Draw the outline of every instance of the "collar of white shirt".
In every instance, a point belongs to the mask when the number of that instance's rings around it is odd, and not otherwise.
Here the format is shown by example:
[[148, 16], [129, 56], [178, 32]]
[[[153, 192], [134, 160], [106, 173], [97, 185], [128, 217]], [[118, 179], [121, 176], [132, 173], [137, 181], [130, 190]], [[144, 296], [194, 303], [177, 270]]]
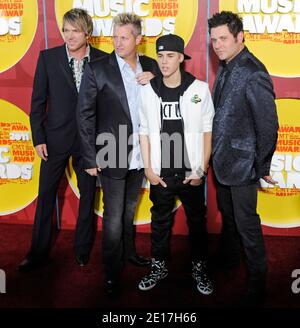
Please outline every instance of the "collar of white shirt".
[[[115, 52], [116, 58], [120, 69], [122, 72], [124, 68], [126, 65], [130, 65], [128, 63]], [[137, 62], [138, 65], [140, 63], [138, 53], [136, 56]]]

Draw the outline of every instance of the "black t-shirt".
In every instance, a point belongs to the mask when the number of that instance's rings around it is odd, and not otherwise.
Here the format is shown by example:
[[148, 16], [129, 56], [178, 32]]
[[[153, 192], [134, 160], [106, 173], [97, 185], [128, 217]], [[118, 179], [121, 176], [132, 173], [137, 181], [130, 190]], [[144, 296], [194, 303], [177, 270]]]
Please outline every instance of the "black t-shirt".
[[161, 170], [161, 177], [171, 176], [177, 174], [184, 174], [188, 171], [190, 171], [189, 166], [190, 168], [184, 138], [184, 127], [179, 104], [180, 92], [180, 86], [175, 88], [169, 88], [163, 84], [161, 92], [162, 103], [161, 110], [162, 125], [161, 134], [161, 151], [162, 155]]

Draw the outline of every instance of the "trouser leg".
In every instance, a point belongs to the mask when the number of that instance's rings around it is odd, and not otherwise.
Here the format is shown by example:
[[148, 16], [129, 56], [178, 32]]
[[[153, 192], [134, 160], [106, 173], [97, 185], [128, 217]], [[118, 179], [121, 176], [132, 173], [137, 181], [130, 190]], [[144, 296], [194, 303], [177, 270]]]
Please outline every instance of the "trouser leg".
[[73, 166], [76, 173], [79, 192], [80, 192], [79, 209], [76, 226], [74, 243], [75, 253], [79, 255], [88, 254], [90, 253], [94, 240], [96, 229], [96, 220], [94, 212], [94, 208], [96, 185], [96, 177], [91, 176], [87, 173], [84, 170], [82, 159], [77, 149], [72, 153], [73, 161]]
[[33, 227], [31, 248], [28, 254], [28, 258], [35, 260], [47, 256], [50, 250], [52, 225], [52, 219], [58, 187], [66, 166], [69, 156], [68, 154], [63, 154], [53, 155], [49, 154], [47, 161], [41, 161], [39, 184], [39, 189], [36, 209]]

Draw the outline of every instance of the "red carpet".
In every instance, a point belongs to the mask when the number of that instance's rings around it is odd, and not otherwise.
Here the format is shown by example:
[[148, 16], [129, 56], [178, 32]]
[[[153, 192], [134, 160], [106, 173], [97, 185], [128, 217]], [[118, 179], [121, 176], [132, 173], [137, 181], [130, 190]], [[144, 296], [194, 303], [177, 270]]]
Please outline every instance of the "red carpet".
[[[21, 274], [16, 271], [16, 267], [25, 255], [29, 247], [31, 239], [31, 226], [20, 225], [0, 224], [0, 268], [6, 272], [6, 294], [0, 294], [0, 308], [73, 308], [146, 309], [170, 309], [177, 310], [184, 309], [193, 310], [205, 308], [220, 308], [230, 305], [241, 295], [245, 276], [245, 271], [242, 265], [233, 276], [219, 272], [213, 272], [213, 278], [215, 290], [212, 296], [202, 296], [196, 289], [190, 276], [190, 268], [188, 258], [188, 245], [187, 238], [182, 236], [175, 236], [172, 240], [172, 260], [169, 265], [169, 276], [151, 291], [142, 292], [137, 289], [137, 283], [146, 271], [146, 268], [138, 268], [128, 264], [123, 272], [122, 279], [123, 290], [120, 298], [111, 301], [104, 296], [102, 269], [100, 259], [101, 254], [100, 239], [102, 233], [98, 233], [89, 264], [85, 267], [80, 267], [75, 263], [73, 255], [73, 231], [61, 231], [57, 238], [51, 254], [51, 260], [47, 266], [31, 273]], [[282, 237], [266, 236], [265, 239], [269, 262], [268, 295], [265, 308], [300, 308], [300, 294], [293, 294], [291, 290], [291, 283], [296, 279], [291, 277], [292, 271], [300, 268], [300, 237]], [[142, 255], [149, 256], [150, 246], [150, 234], [137, 234], [137, 241], [138, 249]], [[210, 253], [215, 255], [218, 245], [219, 235], [210, 235]], [[300, 280], [298, 286], [300, 288]]]

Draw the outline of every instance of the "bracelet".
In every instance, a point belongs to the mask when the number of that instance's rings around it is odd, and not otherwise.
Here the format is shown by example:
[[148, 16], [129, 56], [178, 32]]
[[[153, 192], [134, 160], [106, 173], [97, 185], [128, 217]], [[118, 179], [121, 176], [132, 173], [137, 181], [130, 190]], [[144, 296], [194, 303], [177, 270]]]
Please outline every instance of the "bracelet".
[[200, 178], [205, 179], [207, 176], [207, 172], [206, 172], [200, 168], [201, 169], [197, 169], [196, 171], [196, 175]]

